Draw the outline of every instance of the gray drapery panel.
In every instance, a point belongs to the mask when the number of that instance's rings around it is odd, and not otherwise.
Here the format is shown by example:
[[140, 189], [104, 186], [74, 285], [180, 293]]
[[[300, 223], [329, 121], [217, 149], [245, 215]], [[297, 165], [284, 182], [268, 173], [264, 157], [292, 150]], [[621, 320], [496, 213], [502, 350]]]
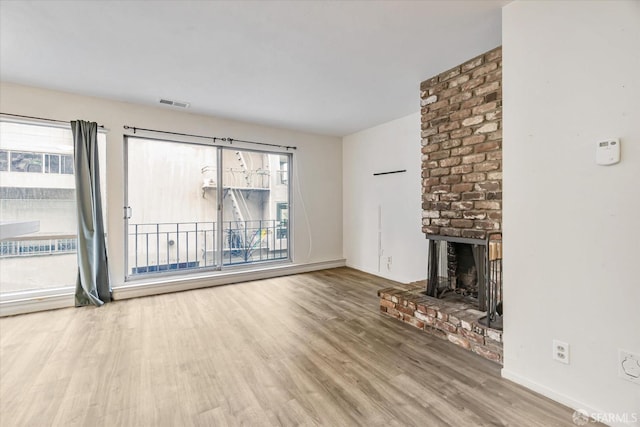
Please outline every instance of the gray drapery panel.
[[77, 246], [78, 270], [75, 297], [75, 306], [95, 305], [99, 306], [111, 300], [111, 293], [109, 281], [100, 188], [97, 137], [97, 122], [71, 121], [71, 126], [74, 142], [74, 163], [78, 225], [78, 242]]

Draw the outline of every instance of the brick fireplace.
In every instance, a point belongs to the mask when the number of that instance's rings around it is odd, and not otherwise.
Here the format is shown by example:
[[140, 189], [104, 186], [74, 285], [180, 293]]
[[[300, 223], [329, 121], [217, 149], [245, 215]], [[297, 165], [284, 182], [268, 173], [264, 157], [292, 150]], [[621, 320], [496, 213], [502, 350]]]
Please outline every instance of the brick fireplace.
[[423, 209], [422, 231], [428, 236], [445, 236], [478, 239], [485, 239], [488, 231], [501, 229], [502, 213], [502, 102], [501, 72], [502, 68], [501, 51], [499, 47], [425, 81], [421, 85]]
[[486, 317], [493, 319], [498, 307], [501, 315], [501, 288], [502, 154], [502, 50], [498, 47], [421, 83], [422, 193], [422, 230], [429, 241], [429, 269], [427, 281], [379, 291], [381, 312], [474, 352], [493, 361], [502, 363], [502, 338], [501, 325], [487, 324]]

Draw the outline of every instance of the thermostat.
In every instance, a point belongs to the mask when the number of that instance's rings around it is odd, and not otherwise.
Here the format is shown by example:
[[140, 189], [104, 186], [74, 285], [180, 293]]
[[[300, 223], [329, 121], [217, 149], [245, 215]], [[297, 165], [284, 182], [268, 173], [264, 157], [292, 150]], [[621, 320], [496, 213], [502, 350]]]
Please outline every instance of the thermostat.
[[618, 163], [620, 160], [620, 141], [618, 138], [614, 138], [597, 142], [596, 147], [596, 163], [599, 165], [610, 165]]

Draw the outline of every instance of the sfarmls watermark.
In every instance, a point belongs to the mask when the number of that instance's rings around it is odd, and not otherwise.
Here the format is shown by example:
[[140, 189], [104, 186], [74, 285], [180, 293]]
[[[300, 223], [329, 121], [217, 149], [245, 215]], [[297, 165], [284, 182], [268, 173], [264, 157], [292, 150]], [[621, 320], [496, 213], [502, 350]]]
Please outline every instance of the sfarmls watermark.
[[572, 416], [573, 423], [579, 426], [583, 426], [589, 423], [598, 423], [596, 422], [605, 423], [634, 423], [640, 420], [640, 413], [618, 413], [598, 412], [590, 413], [583, 409], [577, 409]]

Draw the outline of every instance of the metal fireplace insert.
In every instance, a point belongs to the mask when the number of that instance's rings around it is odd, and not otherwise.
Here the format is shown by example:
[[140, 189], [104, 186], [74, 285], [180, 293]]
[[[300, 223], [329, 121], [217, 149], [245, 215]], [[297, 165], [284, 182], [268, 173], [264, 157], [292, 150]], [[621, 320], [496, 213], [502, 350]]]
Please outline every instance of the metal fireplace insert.
[[479, 322], [494, 329], [502, 329], [502, 232], [490, 232], [485, 239], [476, 239], [446, 236], [428, 236], [429, 242], [428, 277], [427, 281], [426, 294], [432, 297], [448, 299], [454, 298], [469, 303], [479, 310], [488, 313]]

